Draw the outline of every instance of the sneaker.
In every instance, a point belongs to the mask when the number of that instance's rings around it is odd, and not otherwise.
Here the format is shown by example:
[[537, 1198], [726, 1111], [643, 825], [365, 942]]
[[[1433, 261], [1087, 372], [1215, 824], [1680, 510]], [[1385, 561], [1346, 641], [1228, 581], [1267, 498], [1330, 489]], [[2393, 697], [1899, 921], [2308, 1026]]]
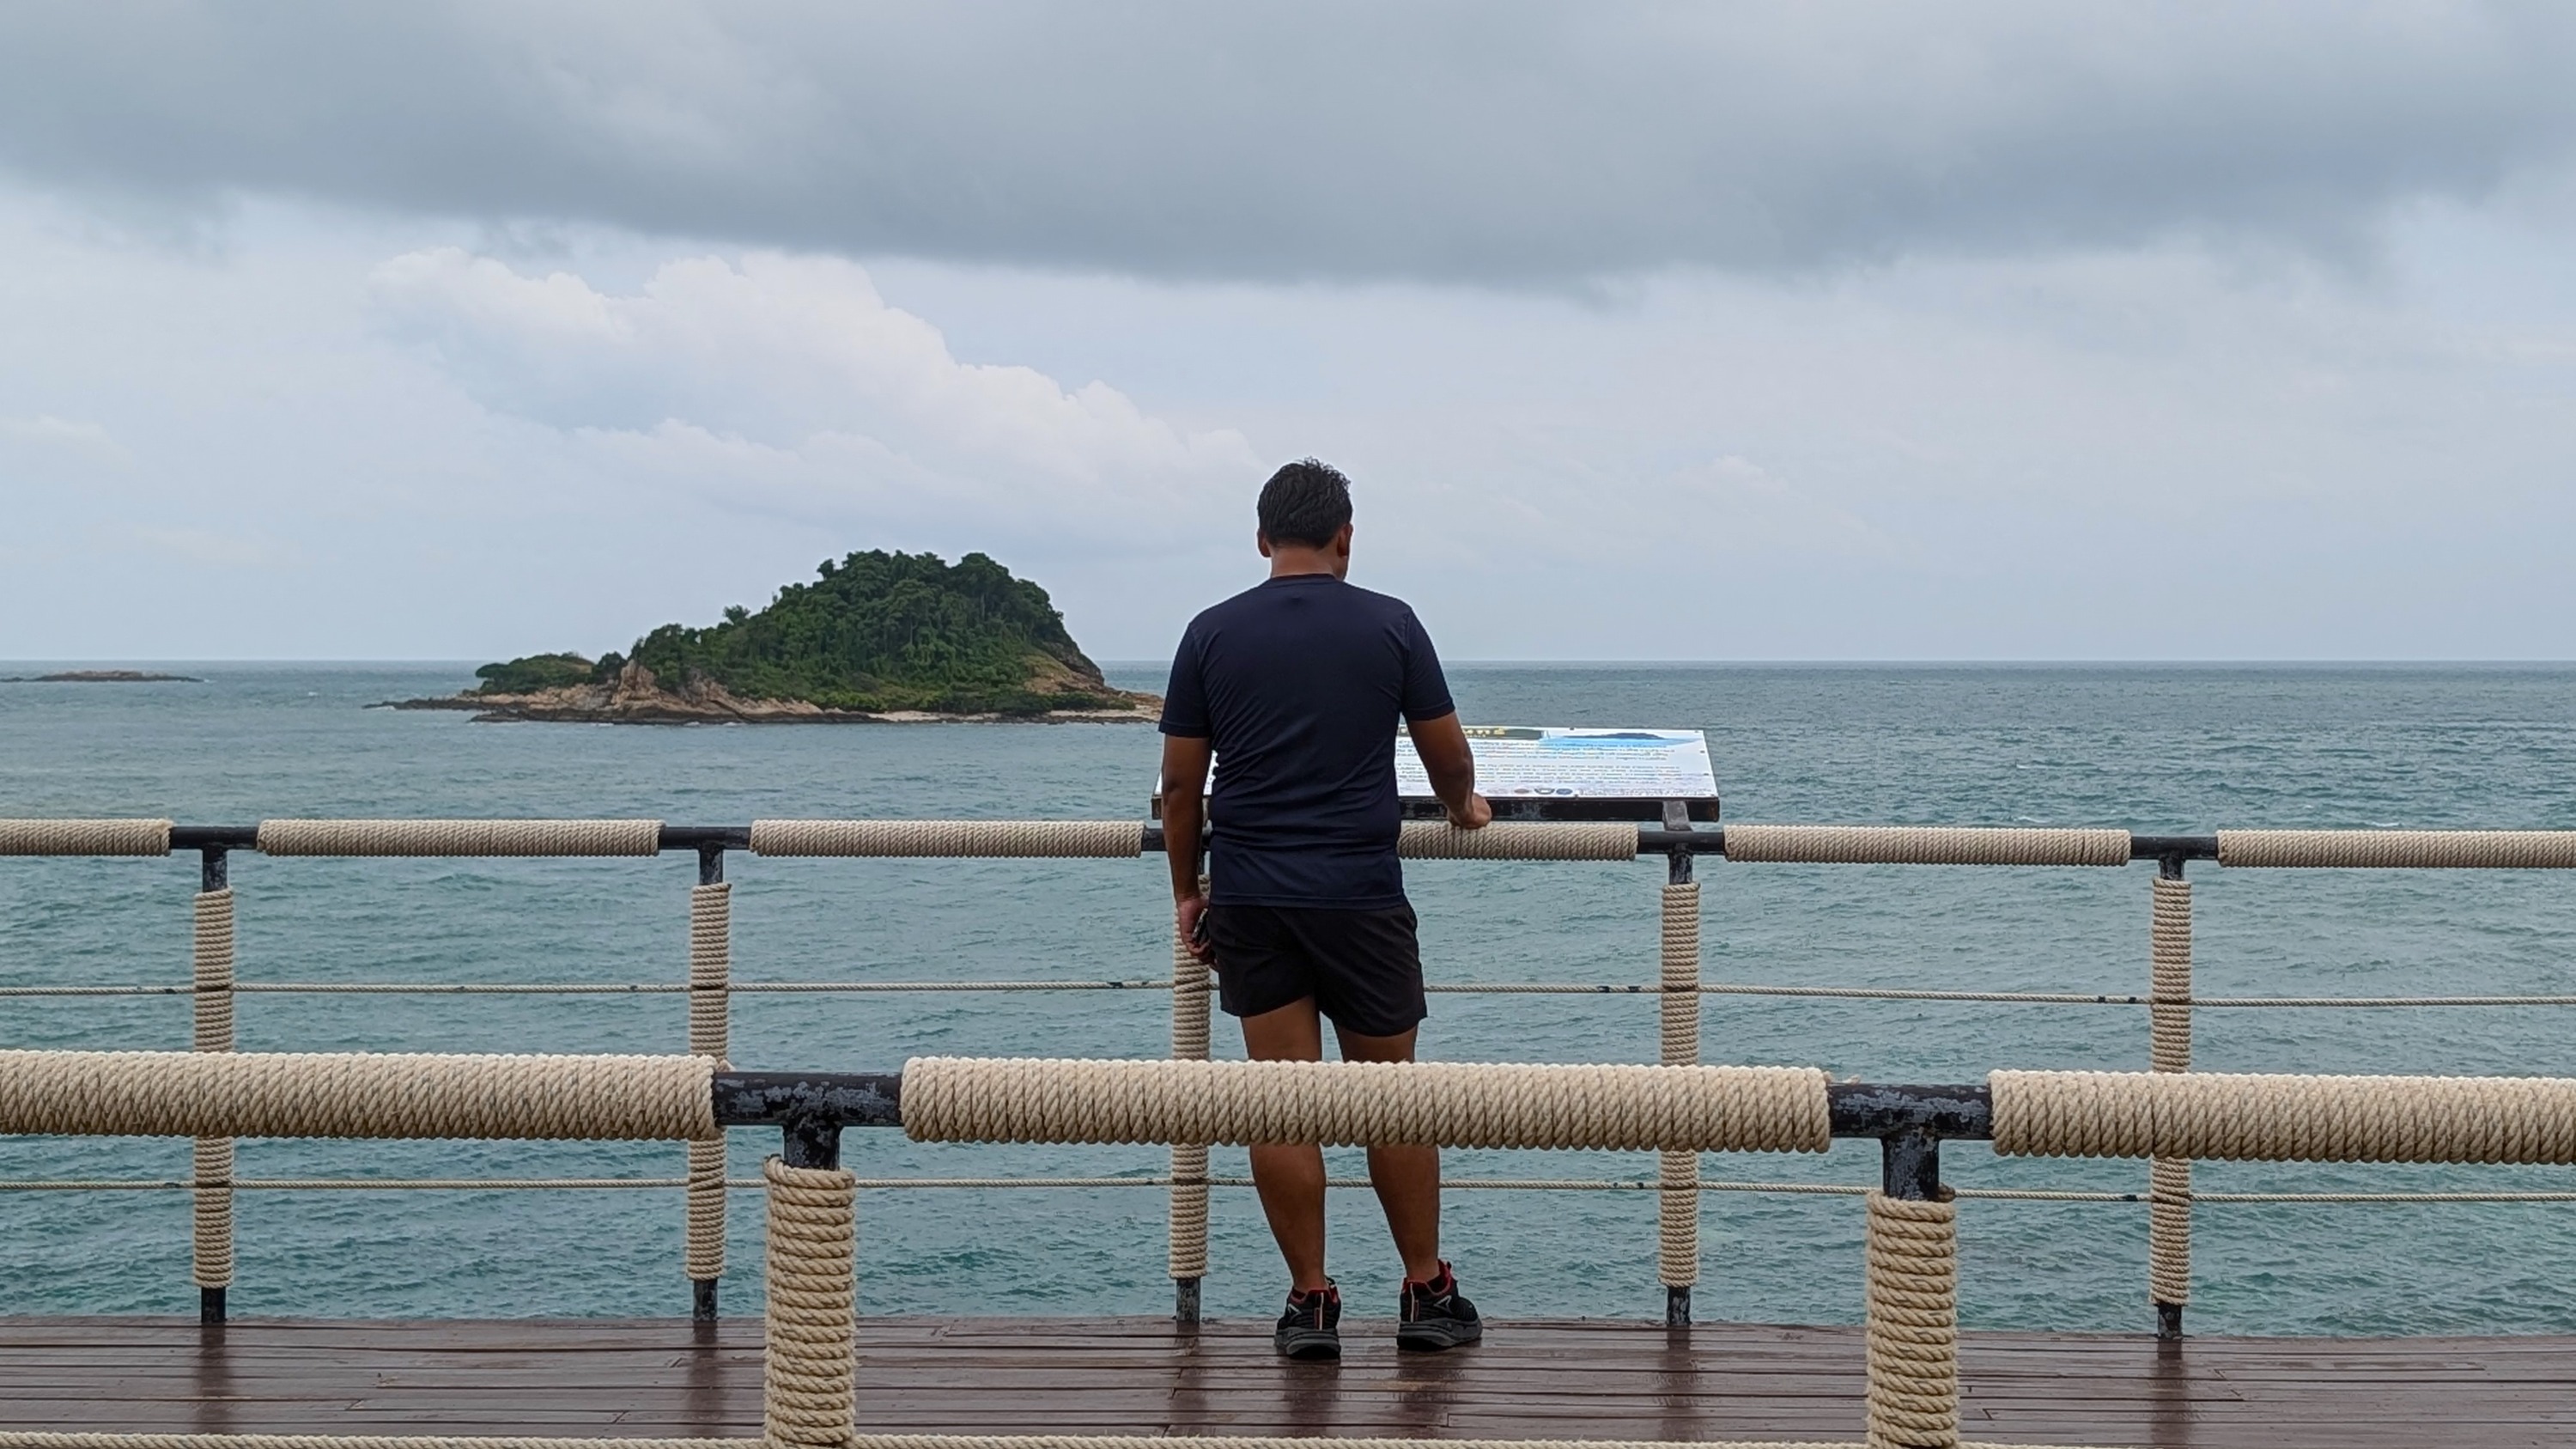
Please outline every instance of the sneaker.
[[1428, 1283], [1407, 1281], [1401, 1289], [1400, 1318], [1396, 1339], [1399, 1350], [1438, 1351], [1479, 1342], [1482, 1335], [1482, 1323], [1472, 1303], [1457, 1291], [1457, 1282], [1449, 1264], [1443, 1260], [1437, 1278]]
[[1274, 1345], [1279, 1355], [1296, 1360], [1338, 1360], [1341, 1350], [1338, 1328], [1341, 1306], [1337, 1288], [1329, 1279], [1326, 1288], [1289, 1294], [1286, 1309], [1274, 1331]]

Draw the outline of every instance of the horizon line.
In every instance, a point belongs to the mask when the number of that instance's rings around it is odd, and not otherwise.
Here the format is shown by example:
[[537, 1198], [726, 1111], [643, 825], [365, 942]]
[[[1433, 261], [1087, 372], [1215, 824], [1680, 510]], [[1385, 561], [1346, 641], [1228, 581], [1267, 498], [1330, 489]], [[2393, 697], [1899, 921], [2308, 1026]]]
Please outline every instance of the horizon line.
[[[1487, 657], [1445, 658], [1444, 667], [1573, 667], [1757, 668], [1762, 667], [2097, 667], [2120, 666], [2205, 667], [2366, 665], [2398, 667], [2474, 666], [2533, 667], [2576, 665], [2576, 657], [2378, 656], [2099, 656], [1785, 657], [1695, 658], [1660, 656], [1557, 657]], [[58, 670], [160, 666], [449, 667], [476, 668], [493, 661], [466, 657], [415, 656], [370, 658], [327, 656], [233, 657], [175, 656], [141, 657], [75, 656], [0, 658], [0, 669], [26, 667]], [[1104, 668], [1162, 667], [1169, 662], [1165, 656], [1101, 656], [1092, 661]]]

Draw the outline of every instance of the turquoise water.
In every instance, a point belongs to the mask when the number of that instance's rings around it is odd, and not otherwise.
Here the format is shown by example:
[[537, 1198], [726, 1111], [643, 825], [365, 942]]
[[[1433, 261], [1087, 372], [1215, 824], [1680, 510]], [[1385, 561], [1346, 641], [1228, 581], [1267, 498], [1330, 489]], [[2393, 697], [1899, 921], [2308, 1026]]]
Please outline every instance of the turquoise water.
[[[2110, 824], [2159, 833], [2229, 825], [2565, 827], [2576, 823], [2576, 669], [2561, 667], [1494, 667], [1455, 670], [1463, 712], [1479, 721], [1706, 728], [1732, 820]], [[1157, 750], [1144, 726], [641, 729], [500, 724], [360, 707], [461, 683], [462, 668], [190, 666], [204, 685], [0, 685], [0, 815], [159, 814], [207, 824], [281, 815], [641, 815], [716, 824], [769, 815], [1140, 816]], [[256, 1193], [242, 1197], [237, 1312], [346, 1315], [649, 1314], [684, 1310], [676, 1191], [566, 1193]], [[243, 980], [678, 980], [694, 859], [550, 862], [272, 860], [235, 856]], [[1734, 866], [1705, 864], [1709, 980], [2130, 993], [2144, 988], [2149, 868], [2079, 871]], [[1161, 862], [768, 861], [734, 855], [737, 975], [744, 980], [1158, 977], [1168, 960]], [[2257, 1334], [2576, 1330], [2576, 1206], [2214, 1206], [2198, 1214], [2196, 1328]], [[2206, 994], [2538, 993], [2576, 991], [2576, 880], [2536, 874], [2229, 873], [2198, 867], [2200, 984]], [[868, 1193], [862, 1207], [862, 1306], [870, 1312], [1163, 1311], [1162, 1194], [1108, 1189]], [[1805, 1063], [1876, 1080], [1966, 1080], [1994, 1066], [2144, 1066], [2143, 1009], [1709, 998], [1706, 1060]], [[888, 1069], [914, 1053], [1161, 1054], [1169, 1009], [1159, 993], [737, 997], [734, 1060], [746, 1068]], [[1408, 868], [1435, 980], [1649, 981], [1660, 865], [1432, 862]], [[1457, 1192], [1449, 1245], [1478, 1300], [1500, 1315], [1658, 1313], [1651, 1194]], [[161, 861], [0, 860], [0, 984], [185, 982], [193, 855]], [[2576, 1012], [2518, 1009], [2204, 1011], [2195, 1064], [2211, 1069], [2576, 1073]], [[240, 1005], [245, 1049], [671, 1051], [685, 1039], [681, 999], [248, 997]], [[183, 1193], [0, 1193], [0, 1312], [186, 1312], [192, 1304]], [[2143, 1207], [1972, 1202], [1962, 1216], [1965, 1314], [1976, 1326], [2134, 1330], [2145, 1324]], [[1848, 1199], [1713, 1194], [1705, 1210], [1702, 1318], [1851, 1322], [1859, 1316], [1858, 1204]], [[1435, 997], [1426, 1050], [1453, 1060], [1648, 1060], [1656, 1046], [1653, 998]], [[676, 1175], [676, 1145], [246, 1143], [245, 1176]], [[863, 1175], [1152, 1174], [1158, 1150], [917, 1147], [888, 1132], [852, 1132], [849, 1159]], [[0, 1045], [185, 1047], [185, 999], [0, 1000]], [[2203, 1166], [2206, 1190], [2576, 1189], [2566, 1170]], [[1270, 1312], [1282, 1279], [1248, 1192], [1219, 1192], [1208, 1305], [1222, 1315]], [[177, 1141], [0, 1140], [0, 1177], [181, 1176], [187, 1152]], [[1382, 1311], [1397, 1268], [1364, 1192], [1335, 1194], [1335, 1267], [1362, 1309]], [[1959, 1185], [2138, 1189], [2142, 1165], [2012, 1162], [1960, 1145], [1947, 1166]], [[1826, 1157], [1710, 1157], [1714, 1177], [1869, 1182], [1875, 1149], [1847, 1143]], [[1651, 1176], [1637, 1155], [1457, 1152], [1455, 1174]], [[757, 1304], [757, 1196], [735, 1197], [728, 1306]], [[773, 1145], [745, 1131], [732, 1141], [740, 1175]]]

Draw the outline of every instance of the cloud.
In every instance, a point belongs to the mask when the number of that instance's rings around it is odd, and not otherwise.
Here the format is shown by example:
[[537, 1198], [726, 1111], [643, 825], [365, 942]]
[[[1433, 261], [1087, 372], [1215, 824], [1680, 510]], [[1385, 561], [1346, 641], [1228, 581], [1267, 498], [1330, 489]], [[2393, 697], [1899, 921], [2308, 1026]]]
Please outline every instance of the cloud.
[[797, 0], [750, 6], [655, 0], [353, 8], [311, 0], [252, 7], [167, 4], [145, 25], [119, 7], [21, 6], [0, 14], [0, 167], [100, 196], [288, 195], [515, 227], [570, 221], [768, 246], [1187, 278], [1404, 279], [1550, 286], [1672, 267], [1794, 271], [1905, 257], [2130, 247], [2183, 236], [2349, 257], [2369, 248], [2386, 218], [2424, 197], [2474, 201], [2565, 174], [2576, 129], [2576, 10], [2544, 4], [2062, 4], [2009, 0], [1929, 6], [1446, 3], [850, 5]]
[[0, 416], [0, 446], [28, 454], [38, 453], [101, 462], [126, 462], [130, 456], [103, 425], [40, 414], [16, 417]]
[[1119, 390], [1097, 381], [1070, 388], [1031, 368], [959, 361], [936, 326], [884, 302], [863, 268], [843, 260], [754, 252], [737, 261], [696, 256], [663, 263], [632, 293], [603, 292], [569, 271], [533, 276], [451, 246], [398, 255], [375, 270], [372, 286], [393, 332], [425, 347], [456, 382], [486, 406], [545, 423], [622, 467], [796, 516], [919, 521], [981, 515], [1004, 529], [1113, 537], [1202, 519], [1208, 485], [1258, 472], [1260, 462], [1238, 432], [1189, 431], [1145, 414]]

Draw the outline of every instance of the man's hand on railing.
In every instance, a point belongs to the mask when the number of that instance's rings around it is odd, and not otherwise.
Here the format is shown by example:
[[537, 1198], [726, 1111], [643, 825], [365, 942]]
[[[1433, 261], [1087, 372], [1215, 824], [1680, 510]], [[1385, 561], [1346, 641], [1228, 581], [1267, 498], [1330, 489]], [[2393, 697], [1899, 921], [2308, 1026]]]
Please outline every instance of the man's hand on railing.
[[1489, 801], [1479, 793], [1470, 791], [1467, 797], [1463, 811], [1445, 806], [1449, 822], [1458, 829], [1469, 830], [1479, 829], [1492, 822], [1493, 812]]

